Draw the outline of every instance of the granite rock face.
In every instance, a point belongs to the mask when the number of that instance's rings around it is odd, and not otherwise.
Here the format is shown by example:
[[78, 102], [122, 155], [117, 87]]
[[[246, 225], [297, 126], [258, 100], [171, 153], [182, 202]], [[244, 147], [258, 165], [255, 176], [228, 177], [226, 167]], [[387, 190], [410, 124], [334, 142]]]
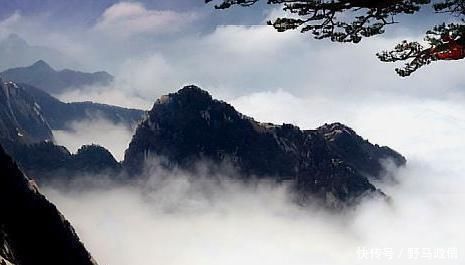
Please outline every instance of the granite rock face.
[[34, 98], [30, 95], [22, 88], [15, 83], [11, 82], [3, 82], [0, 78], [0, 143], [7, 140], [22, 143], [31, 143], [43, 141], [49, 141], [53, 140], [53, 135], [50, 127], [43, 114], [40, 106], [35, 102]]
[[0, 202], [2, 206], [0, 210], [0, 263], [3, 259], [6, 264], [25, 265], [47, 264], [54, 265], [96, 265], [96, 263], [79, 239], [72, 226], [57, 209], [57, 208], [42, 195], [33, 181], [24, 176], [15, 163], [0, 146], [0, 166], [1, 170], [0, 181]]
[[[214, 99], [205, 91], [195, 86], [187, 86], [177, 92], [158, 99], [147, 117], [138, 127], [125, 155], [124, 165], [131, 174], [140, 173], [147, 158], [154, 156], [163, 158], [167, 167], [193, 168], [199, 162], [206, 161], [218, 164], [226, 163], [236, 169], [243, 178], [253, 177], [271, 179], [278, 181], [291, 181], [303, 197], [310, 196], [341, 202], [348, 202], [365, 194], [376, 192], [376, 188], [370, 183], [369, 178], [378, 176], [383, 168], [379, 158], [396, 160], [400, 166], [405, 163], [405, 158], [387, 147], [378, 147], [364, 140], [347, 127], [340, 124], [326, 125], [315, 130], [304, 131], [293, 125], [288, 124], [278, 125], [261, 123], [241, 114], [228, 104]], [[342, 128], [351, 132], [350, 137], [344, 137], [337, 131]]]

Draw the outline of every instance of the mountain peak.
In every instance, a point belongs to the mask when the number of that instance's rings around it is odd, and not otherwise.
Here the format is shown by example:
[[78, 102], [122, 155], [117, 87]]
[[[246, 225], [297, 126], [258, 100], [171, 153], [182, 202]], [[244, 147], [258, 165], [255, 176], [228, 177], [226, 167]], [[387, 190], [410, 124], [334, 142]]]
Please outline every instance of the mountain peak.
[[351, 128], [341, 123], [337, 122], [333, 123], [327, 124], [325, 124], [316, 129], [324, 134], [326, 138], [334, 138], [335, 136], [346, 135], [356, 136], [356, 135], [355, 131]]
[[10, 33], [6, 39], [11, 40], [23, 40], [18, 34], [14, 33]]
[[189, 98], [193, 100], [197, 100], [201, 98], [209, 100], [213, 100], [212, 96], [205, 90], [204, 90], [197, 86], [193, 85], [187, 85], [189, 86], [185, 86], [182, 88], [177, 92], [173, 94], [174, 96], [184, 98]]
[[19, 36], [19, 35], [12, 33], [13, 34], [8, 35], [8, 37], [3, 40], [2, 43], [7, 45], [10, 46], [16, 46], [23, 47], [28, 45], [26, 41]]
[[189, 85], [185, 86], [178, 91], [177, 94], [193, 93], [208, 94], [208, 95], [210, 94], [206, 91], [195, 85]]
[[32, 65], [29, 67], [36, 69], [53, 70], [54, 72], [54, 69], [47, 63], [43, 60], [40, 60], [36, 62]]
[[182, 109], [189, 112], [207, 108], [211, 104], [215, 101], [211, 95], [206, 91], [194, 85], [185, 86], [179, 90], [177, 92], [162, 96], [156, 101], [153, 108], [151, 112], [157, 111], [160, 105], [164, 105], [169, 104], [178, 109]]

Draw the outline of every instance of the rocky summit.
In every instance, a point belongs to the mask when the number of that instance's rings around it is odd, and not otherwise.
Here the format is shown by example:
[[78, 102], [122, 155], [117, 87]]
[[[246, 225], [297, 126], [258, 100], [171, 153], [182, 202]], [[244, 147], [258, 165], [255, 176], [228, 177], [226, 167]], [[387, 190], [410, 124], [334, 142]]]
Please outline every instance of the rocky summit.
[[348, 127], [341, 124], [327, 124], [315, 130], [302, 130], [291, 124], [278, 125], [258, 122], [240, 113], [227, 103], [213, 99], [209, 93], [195, 86], [186, 86], [177, 92], [164, 96], [157, 100], [145, 119], [138, 127], [125, 155], [124, 166], [134, 174], [140, 173], [148, 157], [162, 157], [166, 167], [194, 168], [198, 163], [206, 161], [216, 164], [226, 164], [233, 167], [242, 178], [262, 178], [280, 181], [290, 181], [298, 192], [305, 198], [322, 198], [331, 204], [350, 202], [364, 195], [380, 192], [369, 180], [379, 177], [383, 170], [383, 160], [391, 160], [398, 166], [405, 164], [406, 159], [390, 148], [371, 144], [359, 136]]

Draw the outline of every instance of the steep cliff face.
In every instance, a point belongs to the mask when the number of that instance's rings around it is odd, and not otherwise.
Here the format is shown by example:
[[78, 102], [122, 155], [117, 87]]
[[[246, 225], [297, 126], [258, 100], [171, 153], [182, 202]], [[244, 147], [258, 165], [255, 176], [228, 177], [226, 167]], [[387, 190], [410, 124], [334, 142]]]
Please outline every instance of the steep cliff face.
[[[376, 190], [362, 171], [365, 167], [354, 162], [349, 153], [342, 152], [337, 148], [339, 141], [331, 143], [330, 131], [323, 128], [311, 131], [302, 131], [297, 127], [289, 124], [277, 125], [260, 123], [239, 113], [231, 106], [224, 102], [215, 100], [206, 92], [195, 86], [188, 86], [175, 93], [162, 97], [155, 103], [147, 118], [139, 126], [125, 155], [124, 165], [130, 172], [137, 173], [143, 168], [145, 159], [150, 156], [164, 157], [167, 167], [179, 166], [185, 168], [194, 167], [198, 162], [207, 160], [216, 163], [226, 163], [233, 166], [245, 177], [253, 176], [280, 180], [291, 180], [303, 195], [313, 195], [345, 202]], [[383, 151], [368, 143], [365, 147], [359, 147], [358, 137], [348, 140], [350, 144], [366, 151], [358, 153], [359, 159], [371, 164], [369, 173], [376, 176], [382, 168], [380, 161], [368, 157], [372, 151], [378, 157], [385, 157], [378, 153]], [[392, 152], [393, 159], [405, 162], [398, 153]], [[346, 143], [341, 143], [341, 147], [343, 151]]]
[[0, 167], [2, 171], [0, 177], [0, 202], [1, 206], [0, 225], [0, 259], [19, 265], [35, 265], [39, 264], [62, 265], [95, 265], [96, 263], [80, 241], [72, 226], [60, 213], [53, 204], [48, 201], [38, 190], [34, 182], [25, 177], [10, 157], [9, 157], [0, 146]]
[[42, 90], [30, 85], [22, 83], [18, 85], [23, 88], [27, 93], [31, 95], [41, 108], [43, 114], [50, 126], [54, 130], [66, 130], [70, 122], [98, 118], [102, 118], [118, 124], [124, 124], [131, 128], [134, 127], [143, 119], [145, 112], [137, 109], [131, 109], [109, 105], [90, 102], [78, 102], [66, 103], [59, 100]]
[[13, 82], [3, 82], [0, 78], [0, 142], [7, 141], [12, 141], [22, 143], [31, 143], [43, 141], [50, 141], [54, 139], [49, 125], [43, 116], [41, 108], [27, 92]]
[[14, 260], [13, 253], [12, 255], [11, 249], [7, 241], [7, 236], [4, 230], [5, 230], [3, 226], [1, 226], [0, 229], [0, 264], [3, 265], [12, 265]]

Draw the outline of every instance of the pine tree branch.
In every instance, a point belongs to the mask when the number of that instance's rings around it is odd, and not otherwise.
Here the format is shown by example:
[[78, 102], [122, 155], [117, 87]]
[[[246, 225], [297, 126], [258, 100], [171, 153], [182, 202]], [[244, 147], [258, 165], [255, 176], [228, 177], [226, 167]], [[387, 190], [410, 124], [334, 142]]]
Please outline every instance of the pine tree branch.
[[[403, 13], [406, 14], [412, 14], [419, 10], [422, 5], [430, 3], [430, 0], [268, 0], [267, 3], [271, 5], [278, 5], [283, 6], [283, 10], [293, 16], [289, 17], [281, 17], [267, 23], [280, 32], [291, 30], [300, 29], [301, 33], [309, 32], [317, 39], [329, 39], [336, 42], [347, 42], [358, 43], [365, 37], [369, 37], [384, 33], [384, 26], [396, 23], [394, 19], [396, 15]], [[223, 0], [214, 7], [220, 9], [227, 9], [233, 6], [252, 6], [260, 0]], [[206, 0], [206, 3], [212, 2], [214, 0]]]

